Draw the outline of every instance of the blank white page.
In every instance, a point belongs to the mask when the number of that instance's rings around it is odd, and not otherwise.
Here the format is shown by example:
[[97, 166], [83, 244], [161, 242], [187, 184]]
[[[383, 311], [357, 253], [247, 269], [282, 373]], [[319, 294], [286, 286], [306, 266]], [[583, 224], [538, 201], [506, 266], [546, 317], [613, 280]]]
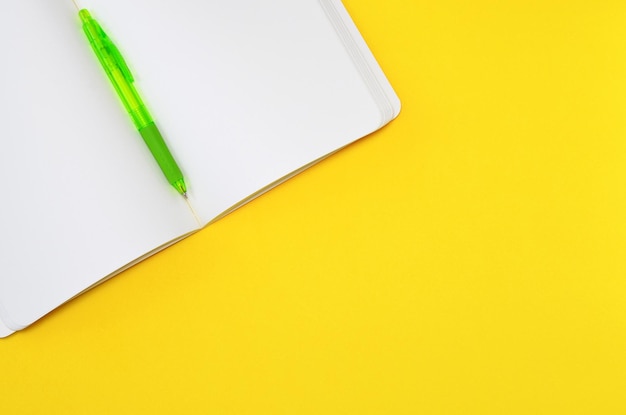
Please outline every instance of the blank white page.
[[172, 147], [184, 171], [194, 205], [202, 220], [206, 222], [253, 193], [293, 171], [379, 128], [385, 121], [378, 105], [318, 0], [224, 1], [187, 0], [91, 0], [82, 2], [102, 24], [126, 57], [165, 135], [172, 138]]
[[20, 0], [3, 3], [0, 7], [0, 49], [3, 55], [0, 70], [0, 131], [2, 143], [0, 154], [0, 176], [3, 180], [0, 201], [0, 317], [5, 325], [14, 330], [24, 327], [96, 282], [150, 251], [198, 227], [184, 201], [168, 184], [129, 119], [85, 38], [71, 1]]

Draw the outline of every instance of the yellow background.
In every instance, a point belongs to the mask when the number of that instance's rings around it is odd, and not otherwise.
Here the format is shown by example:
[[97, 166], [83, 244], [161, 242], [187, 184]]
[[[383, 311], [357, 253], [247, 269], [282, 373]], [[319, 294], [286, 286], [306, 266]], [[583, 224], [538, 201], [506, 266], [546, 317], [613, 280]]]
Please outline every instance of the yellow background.
[[402, 113], [394, 122], [206, 229], [146, 261], [56, 311], [28, 329], [0, 342], [0, 414], [111, 414], [134, 413], [303, 414], [626, 414], [626, 1], [486, 0], [465, 1], [345, 0], [346, 5], [404, 104]]

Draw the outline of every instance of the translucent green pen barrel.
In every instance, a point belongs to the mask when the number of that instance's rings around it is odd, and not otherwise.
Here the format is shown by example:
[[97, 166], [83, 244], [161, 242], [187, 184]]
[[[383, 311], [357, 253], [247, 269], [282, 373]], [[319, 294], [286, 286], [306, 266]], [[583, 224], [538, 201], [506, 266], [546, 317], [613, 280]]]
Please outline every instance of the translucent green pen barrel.
[[186, 194], [186, 187], [182, 173], [137, 91], [133, 85], [134, 79], [126, 63], [117, 48], [86, 9], [81, 9], [78, 15], [83, 23], [83, 29], [95, 53], [134, 124], [170, 184], [176, 188], [179, 193]]
[[108, 77], [113, 85], [125, 108], [131, 117], [135, 125], [138, 130], [146, 126], [153, 121], [151, 116], [138, 93], [133, 84], [134, 80], [131, 73], [117, 48], [102, 29], [95, 19], [93, 19], [87, 10], [83, 9], [78, 13], [83, 23], [83, 29], [93, 49]]

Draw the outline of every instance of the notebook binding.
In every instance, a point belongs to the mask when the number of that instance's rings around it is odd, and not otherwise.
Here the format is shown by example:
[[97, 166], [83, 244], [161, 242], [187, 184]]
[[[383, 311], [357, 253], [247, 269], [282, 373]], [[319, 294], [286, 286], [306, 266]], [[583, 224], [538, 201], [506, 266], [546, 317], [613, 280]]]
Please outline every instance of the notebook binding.
[[[381, 119], [380, 126], [385, 124], [394, 117], [395, 113], [394, 107], [381, 83], [380, 77], [374, 72], [370, 64], [371, 60], [368, 60], [361, 45], [356, 41], [346, 21], [342, 16], [341, 11], [347, 16], [347, 11], [338, 9], [343, 7], [342, 2], [335, 0], [319, 0], [320, 4], [336, 31], [367, 87], [374, 99], [381, 113]], [[353, 30], [358, 30], [354, 26]], [[373, 59], [373, 55], [369, 58]]]

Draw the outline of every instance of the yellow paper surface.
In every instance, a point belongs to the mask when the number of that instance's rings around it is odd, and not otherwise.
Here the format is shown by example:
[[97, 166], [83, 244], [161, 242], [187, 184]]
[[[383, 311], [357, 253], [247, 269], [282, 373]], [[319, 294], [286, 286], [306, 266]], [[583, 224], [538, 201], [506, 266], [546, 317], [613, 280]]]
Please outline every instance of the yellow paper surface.
[[201, 413], [228, 414], [605, 414], [626, 412], [626, 259], [626, 3], [619, 1], [400, 1], [348, 0], [344, 2], [404, 104], [402, 114], [391, 125], [341, 152], [206, 229], [129, 270], [0, 343], [0, 414]]

